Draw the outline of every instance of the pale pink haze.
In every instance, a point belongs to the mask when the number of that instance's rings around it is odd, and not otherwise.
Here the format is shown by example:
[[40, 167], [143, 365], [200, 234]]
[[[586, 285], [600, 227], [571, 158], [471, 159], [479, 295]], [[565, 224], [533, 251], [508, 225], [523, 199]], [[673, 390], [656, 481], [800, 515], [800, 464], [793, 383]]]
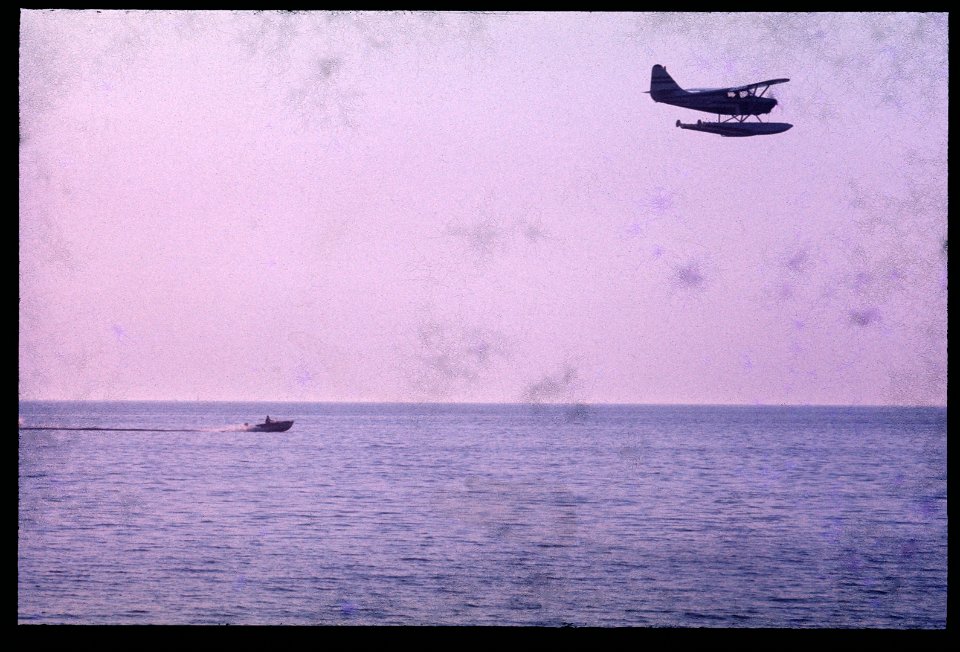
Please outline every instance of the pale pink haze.
[[[19, 395], [21, 399], [710, 403], [945, 404], [947, 371], [947, 14], [298, 13], [28, 10], [20, 12]], [[782, 135], [735, 139], [677, 129], [673, 124], [716, 117], [653, 102], [647, 93], [652, 65], [661, 63], [685, 87], [721, 87], [787, 76], [770, 119], [795, 125]]]

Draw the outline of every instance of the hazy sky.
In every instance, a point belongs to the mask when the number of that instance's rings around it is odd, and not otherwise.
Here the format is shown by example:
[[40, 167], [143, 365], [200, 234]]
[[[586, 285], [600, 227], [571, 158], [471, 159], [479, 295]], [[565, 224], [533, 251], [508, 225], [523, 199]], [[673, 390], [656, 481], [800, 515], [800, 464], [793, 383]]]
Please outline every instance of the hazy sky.
[[[20, 13], [19, 390], [20, 399], [106, 399], [717, 403], [946, 404], [948, 23], [946, 14], [560, 14], [25, 11]], [[781, 103], [769, 118], [795, 125], [776, 137], [729, 138], [677, 129], [673, 124], [716, 117], [653, 102], [647, 93], [652, 65], [661, 63], [685, 87], [719, 87], [787, 76], [791, 82], [771, 89]]]

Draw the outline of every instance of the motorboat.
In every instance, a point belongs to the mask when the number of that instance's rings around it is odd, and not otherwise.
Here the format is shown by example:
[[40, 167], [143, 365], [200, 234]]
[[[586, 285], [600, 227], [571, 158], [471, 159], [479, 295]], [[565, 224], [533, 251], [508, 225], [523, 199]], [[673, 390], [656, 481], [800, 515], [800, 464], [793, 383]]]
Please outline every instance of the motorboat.
[[267, 416], [267, 420], [263, 423], [252, 425], [244, 424], [247, 432], [284, 432], [290, 429], [295, 421], [290, 420], [282, 421], [272, 420]]

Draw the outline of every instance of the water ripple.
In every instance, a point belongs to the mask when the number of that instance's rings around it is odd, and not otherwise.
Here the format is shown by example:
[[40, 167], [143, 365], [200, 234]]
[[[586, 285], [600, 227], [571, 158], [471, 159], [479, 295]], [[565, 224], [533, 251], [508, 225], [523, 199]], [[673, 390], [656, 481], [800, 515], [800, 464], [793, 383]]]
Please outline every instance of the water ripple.
[[592, 407], [583, 420], [563, 419], [564, 406], [472, 406], [185, 404], [20, 404], [21, 414], [36, 422], [57, 418], [64, 424], [215, 428], [258, 413], [295, 413], [297, 426], [287, 433], [253, 438], [247, 433], [19, 433], [18, 623], [442, 624], [580, 626], [805, 627], [945, 628], [946, 618], [946, 411], [941, 409], [875, 408]]

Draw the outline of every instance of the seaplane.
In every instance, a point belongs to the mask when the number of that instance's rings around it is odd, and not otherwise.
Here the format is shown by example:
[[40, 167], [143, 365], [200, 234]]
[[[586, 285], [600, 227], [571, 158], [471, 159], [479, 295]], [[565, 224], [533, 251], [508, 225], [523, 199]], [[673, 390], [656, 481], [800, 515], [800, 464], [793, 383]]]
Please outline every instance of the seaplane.
[[[764, 96], [770, 86], [787, 82], [787, 78], [773, 79], [737, 87], [710, 89], [693, 89], [685, 90], [678, 85], [662, 65], [653, 65], [649, 93], [654, 101], [705, 112], [717, 114], [717, 121], [699, 121], [685, 125], [678, 119], [675, 125], [679, 128], [716, 134], [726, 137], [744, 137], [760, 135], [770, 135], [784, 132], [794, 126], [788, 123], [762, 122], [760, 115], [769, 114], [777, 104], [776, 98]], [[746, 120], [754, 116], [756, 122]]]

